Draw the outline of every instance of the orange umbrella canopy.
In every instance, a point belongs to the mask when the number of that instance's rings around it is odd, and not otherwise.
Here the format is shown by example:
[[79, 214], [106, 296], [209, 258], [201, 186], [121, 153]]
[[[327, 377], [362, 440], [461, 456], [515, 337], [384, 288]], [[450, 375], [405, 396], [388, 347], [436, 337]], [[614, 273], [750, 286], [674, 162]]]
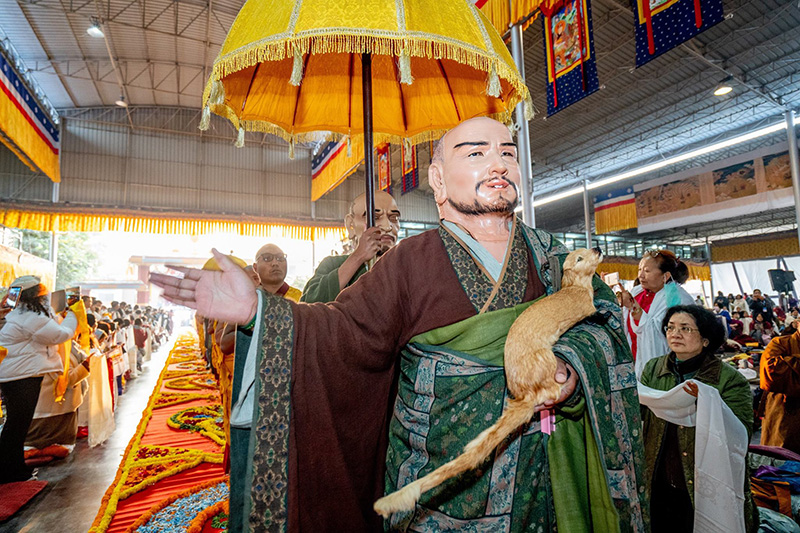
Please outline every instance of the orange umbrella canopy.
[[208, 127], [211, 112], [228, 118], [239, 131], [239, 145], [243, 142], [245, 130], [272, 133], [292, 143], [320, 139], [320, 132], [332, 132], [334, 137], [363, 135], [361, 54], [371, 53], [374, 142], [417, 143], [437, 138], [464, 119], [487, 115], [508, 123], [517, 104], [524, 101], [531, 110], [529, 94], [501, 37], [481, 12], [469, 0], [349, 0], [343, 3], [318, 0], [248, 0], [238, 15], [216, 60], [203, 97], [202, 130]]

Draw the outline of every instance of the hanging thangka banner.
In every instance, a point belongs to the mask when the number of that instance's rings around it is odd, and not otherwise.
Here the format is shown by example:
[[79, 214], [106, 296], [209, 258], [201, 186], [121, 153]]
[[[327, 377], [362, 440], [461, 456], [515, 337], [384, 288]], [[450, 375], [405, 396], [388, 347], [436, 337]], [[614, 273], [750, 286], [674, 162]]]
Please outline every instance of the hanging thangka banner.
[[404, 143], [401, 148], [402, 156], [402, 195], [417, 188], [419, 184], [419, 173], [417, 159], [417, 146], [412, 146], [407, 150]]
[[723, 20], [722, 0], [632, 0], [634, 12], [636, 48], [636, 67], [641, 66], [656, 57], [676, 47]]
[[547, 114], [550, 116], [598, 90], [599, 86], [594, 51], [590, 1], [586, 0], [563, 0], [550, 5], [542, 4], [541, 7], [548, 81], [547, 88]]
[[391, 152], [389, 142], [376, 147], [378, 170], [378, 189], [388, 191], [391, 195], [391, 168], [390, 164]]

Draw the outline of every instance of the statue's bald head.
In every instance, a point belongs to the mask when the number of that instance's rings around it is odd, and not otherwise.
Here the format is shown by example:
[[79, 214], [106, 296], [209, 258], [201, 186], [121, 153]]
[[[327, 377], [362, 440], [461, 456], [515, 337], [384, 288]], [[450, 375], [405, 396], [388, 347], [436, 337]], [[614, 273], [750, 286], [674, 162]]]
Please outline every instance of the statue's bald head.
[[[381, 253], [387, 250], [396, 243], [399, 230], [399, 223], [400, 211], [393, 197], [385, 191], [375, 191], [374, 201], [375, 225], [381, 229], [383, 247]], [[350, 210], [345, 219], [345, 225], [354, 247], [358, 246], [358, 241], [366, 228], [366, 194], [362, 193], [354, 199], [350, 206]]]

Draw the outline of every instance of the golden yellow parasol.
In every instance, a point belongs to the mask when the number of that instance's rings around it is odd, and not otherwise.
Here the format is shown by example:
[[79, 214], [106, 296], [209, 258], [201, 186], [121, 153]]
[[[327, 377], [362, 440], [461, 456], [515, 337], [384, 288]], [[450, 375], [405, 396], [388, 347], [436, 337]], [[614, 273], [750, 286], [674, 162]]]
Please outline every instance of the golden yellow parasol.
[[464, 119], [486, 115], [508, 123], [517, 104], [524, 101], [530, 110], [530, 96], [501, 37], [482, 13], [469, 0], [350, 0], [343, 2], [316, 0], [248, 0], [239, 12], [214, 63], [212, 74], [204, 90], [201, 129], [207, 129], [211, 112], [229, 119], [238, 131], [237, 146], [243, 145], [245, 130], [275, 134], [290, 142], [290, 155], [296, 142], [320, 139], [320, 132], [330, 132], [334, 138], [364, 136], [368, 202], [371, 196], [373, 142], [417, 143], [437, 138]]

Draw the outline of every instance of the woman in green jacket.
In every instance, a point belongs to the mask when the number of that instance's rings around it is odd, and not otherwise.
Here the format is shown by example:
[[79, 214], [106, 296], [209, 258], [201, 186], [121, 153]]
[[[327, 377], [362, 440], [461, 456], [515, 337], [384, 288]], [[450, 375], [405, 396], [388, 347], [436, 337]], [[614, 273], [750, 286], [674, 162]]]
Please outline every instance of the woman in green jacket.
[[[749, 438], [752, 432], [753, 420], [752, 396], [747, 380], [732, 367], [723, 363], [714, 354], [724, 340], [725, 329], [712, 312], [697, 306], [674, 306], [666, 312], [662, 325], [671, 352], [648, 362], [640, 379], [642, 384], [653, 389], [668, 391], [690, 379], [704, 383], [718, 390], [721, 398], [745, 427]], [[694, 508], [695, 428], [679, 426], [657, 417], [649, 408], [642, 406], [642, 413], [647, 474], [646, 478], [651, 497], [651, 523], [653, 532], [693, 531]], [[744, 485], [745, 504], [744, 514], [747, 531], [756, 531], [758, 519], [750, 490], [749, 476], [745, 474]], [[697, 385], [689, 382], [684, 384], [684, 391], [697, 397]]]

